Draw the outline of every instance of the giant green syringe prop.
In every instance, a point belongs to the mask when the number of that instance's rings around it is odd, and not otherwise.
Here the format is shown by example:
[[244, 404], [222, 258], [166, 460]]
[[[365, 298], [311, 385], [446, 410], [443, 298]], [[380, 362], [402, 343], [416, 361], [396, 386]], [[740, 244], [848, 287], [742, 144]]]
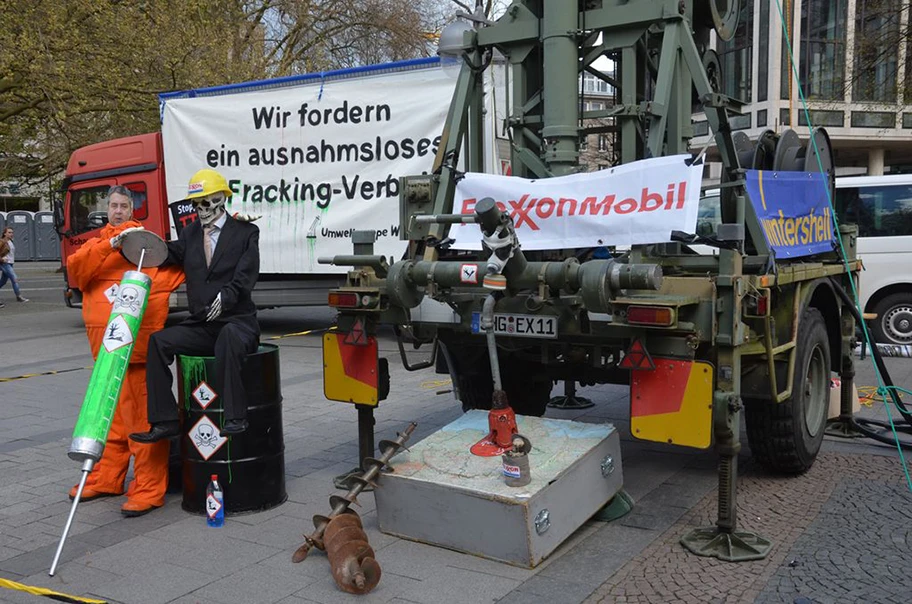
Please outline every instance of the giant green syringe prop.
[[89, 474], [102, 455], [126, 373], [145, 310], [151, 286], [151, 278], [140, 271], [149, 249], [153, 250], [153, 266], [161, 263], [164, 244], [160, 238], [145, 231], [127, 234], [123, 244], [124, 254], [128, 258], [138, 252], [137, 271], [127, 271], [120, 283], [117, 296], [113, 302], [112, 308], [83, 403], [74, 431], [68, 455], [71, 459], [83, 462], [82, 473], [66, 524], [49, 572], [53, 577]]

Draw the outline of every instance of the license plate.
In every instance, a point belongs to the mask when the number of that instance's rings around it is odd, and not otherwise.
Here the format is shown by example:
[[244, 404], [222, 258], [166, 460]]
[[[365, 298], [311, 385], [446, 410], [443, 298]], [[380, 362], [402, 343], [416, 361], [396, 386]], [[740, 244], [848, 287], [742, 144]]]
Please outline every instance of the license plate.
[[[499, 334], [518, 337], [545, 338], [552, 339], [558, 337], [558, 325], [557, 317], [521, 314], [494, 314], [494, 334]], [[473, 313], [472, 329], [473, 333], [483, 333], [480, 323], [480, 313]]]

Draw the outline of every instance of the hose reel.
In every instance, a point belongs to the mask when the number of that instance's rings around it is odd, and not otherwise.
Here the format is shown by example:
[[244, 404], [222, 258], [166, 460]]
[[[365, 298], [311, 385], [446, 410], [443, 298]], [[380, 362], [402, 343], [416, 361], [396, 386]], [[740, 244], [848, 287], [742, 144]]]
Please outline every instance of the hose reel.
[[714, 30], [719, 38], [724, 41], [729, 41], [734, 37], [739, 21], [741, 6], [741, 0], [696, 0], [694, 4], [694, 15], [693, 20], [695, 26], [700, 26]]

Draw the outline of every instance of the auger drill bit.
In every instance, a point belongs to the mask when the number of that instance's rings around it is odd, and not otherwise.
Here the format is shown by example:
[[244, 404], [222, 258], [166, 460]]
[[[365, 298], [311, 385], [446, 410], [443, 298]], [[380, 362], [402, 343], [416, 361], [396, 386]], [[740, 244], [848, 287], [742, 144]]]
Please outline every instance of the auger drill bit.
[[342, 514], [332, 519], [325, 528], [324, 542], [333, 577], [340, 589], [349, 593], [362, 594], [370, 591], [380, 582], [381, 570], [374, 557], [374, 552], [369, 543], [358, 516], [349, 509], [350, 513]]
[[404, 444], [409, 438], [417, 426], [413, 421], [402, 433], [398, 433], [396, 441], [380, 440], [379, 447], [382, 453], [379, 459], [369, 457], [364, 459], [362, 463], [363, 472], [358, 475], [352, 475], [347, 480], [351, 488], [345, 496], [334, 495], [330, 497], [331, 513], [327, 516], [315, 515], [313, 519], [315, 530], [309, 535], [304, 535], [305, 542], [293, 554], [292, 561], [296, 563], [305, 559], [312, 548], [325, 549], [323, 535], [329, 523], [336, 517], [349, 511], [349, 506], [354, 503], [358, 506], [357, 497], [367, 486], [376, 486], [376, 479], [383, 468], [392, 469], [388, 461], [401, 449], [406, 448]]

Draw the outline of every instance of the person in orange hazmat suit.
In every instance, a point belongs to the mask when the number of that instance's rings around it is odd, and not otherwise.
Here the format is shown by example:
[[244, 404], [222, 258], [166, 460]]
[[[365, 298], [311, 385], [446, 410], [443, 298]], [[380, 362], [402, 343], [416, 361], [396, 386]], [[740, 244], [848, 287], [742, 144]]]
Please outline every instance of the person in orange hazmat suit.
[[[128, 440], [129, 433], [148, 430], [146, 380], [146, 361], [149, 336], [163, 328], [168, 314], [170, 293], [184, 281], [184, 273], [179, 266], [141, 268], [152, 280], [146, 309], [133, 350], [102, 457], [88, 477], [81, 501], [123, 494], [130, 458], [134, 457], [134, 478], [126, 492], [127, 500], [120, 509], [125, 517], [141, 516], [164, 504], [168, 478], [169, 441], [165, 440], [151, 445], [141, 445]], [[97, 357], [120, 282], [126, 272], [137, 268], [119, 252], [126, 233], [144, 228], [133, 219], [134, 199], [131, 190], [119, 185], [110, 188], [107, 194], [107, 208], [108, 224], [103, 227], [98, 236], [89, 240], [67, 260], [67, 271], [83, 294], [83, 317], [93, 357]], [[72, 500], [77, 490], [74, 486], [69, 495]]]

